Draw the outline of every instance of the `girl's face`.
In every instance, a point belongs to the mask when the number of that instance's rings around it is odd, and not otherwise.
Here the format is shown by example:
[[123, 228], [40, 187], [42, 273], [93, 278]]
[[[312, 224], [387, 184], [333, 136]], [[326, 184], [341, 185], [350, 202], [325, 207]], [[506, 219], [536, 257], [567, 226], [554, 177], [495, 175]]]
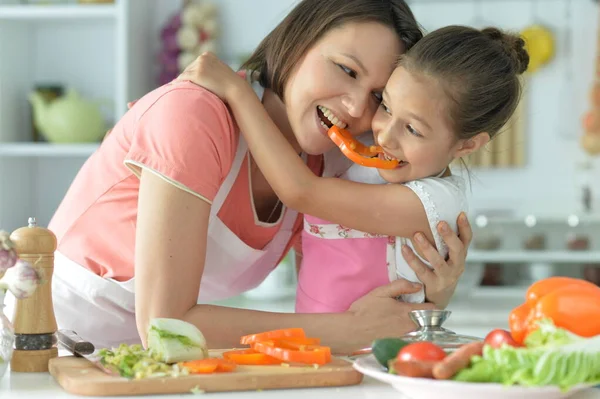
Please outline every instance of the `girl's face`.
[[394, 70], [383, 94], [383, 100], [373, 120], [372, 126], [375, 142], [383, 148], [385, 155], [380, 155], [381, 158], [394, 158], [401, 161], [398, 167], [392, 170], [379, 169], [380, 175], [389, 183], [402, 183], [439, 174], [454, 159], [465, 155], [474, 150], [471, 142], [458, 139], [451, 126], [448, 108], [449, 100], [442, 88], [435, 79], [419, 74], [410, 73], [404, 67], [399, 67]]
[[284, 101], [290, 125], [299, 145], [306, 153], [316, 155], [324, 153], [335, 146], [327, 136], [328, 126], [335, 124], [348, 130], [356, 136], [370, 129], [373, 116], [379, 105], [382, 91], [393, 69], [398, 56], [404, 51], [403, 44], [393, 30], [379, 23], [371, 22], [347, 23], [327, 33], [308, 51], [291, 75], [285, 88]]

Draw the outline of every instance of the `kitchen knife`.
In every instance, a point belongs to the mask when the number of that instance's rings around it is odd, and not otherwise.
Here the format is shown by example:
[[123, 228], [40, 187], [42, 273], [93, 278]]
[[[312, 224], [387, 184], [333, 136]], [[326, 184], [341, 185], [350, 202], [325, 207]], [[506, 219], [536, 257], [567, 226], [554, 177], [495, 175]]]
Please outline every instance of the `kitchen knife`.
[[372, 348], [370, 347], [366, 347], [361, 349], [360, 349], [353, 352], [349, 355], [349, 357], [354, 358], [359, 356], [368, 355], [372, 353]]
[[57, 336], [59, 344], [64, 348], [77, 357], [82, 357], [88, 360], [98, 368], [108, 374], [113, 375], [120, 375], [117, 369], [110, 366], [106, 366], [101, 363], [98, 349], [90, 342], [83, 340], [74, 330], [68, 330], [62, 329], [57, 331]]

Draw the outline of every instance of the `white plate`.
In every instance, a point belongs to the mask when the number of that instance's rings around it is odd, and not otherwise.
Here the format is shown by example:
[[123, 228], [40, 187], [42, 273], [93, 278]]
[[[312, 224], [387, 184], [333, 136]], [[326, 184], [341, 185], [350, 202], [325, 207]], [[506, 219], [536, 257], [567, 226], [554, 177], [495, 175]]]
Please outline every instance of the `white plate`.
[[501, 384], [483, 383], [470, 383], [420, 378], [405, 377], [391, 374], [379, 364], [373, 355], [357, 358], [353, 364], [355, 369], [366, 375], [389, 384], [410, 399], [437, 399], [441, 397], [445, 399], [459, 399], [474, 398], [497, 399], [521, 398], [534, 399], [555, 399], [566, 398], [578, 392], [593, 387], [590, 385], [581, 385], [574, 387], [567, 392], [562, 392], [556, 387], [526, 387], [512, 386], [508, 387]]

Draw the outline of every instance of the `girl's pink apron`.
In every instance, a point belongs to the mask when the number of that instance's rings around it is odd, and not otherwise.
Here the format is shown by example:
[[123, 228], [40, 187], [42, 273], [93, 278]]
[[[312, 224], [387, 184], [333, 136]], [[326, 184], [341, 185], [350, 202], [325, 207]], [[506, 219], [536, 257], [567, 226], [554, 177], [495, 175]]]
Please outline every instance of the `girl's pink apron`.
[[329, 313], [346, 311], [353, 302], [375, 288], [385, 285], [397, 278], [396, 255], [396, 237], [392, 237], [370, 234], [325, 221], [305, 214], [302, 237], [303, 255], [303, 266], [299, 271], [296, 301], [296, 313]]
[[[316, 313], [345, 312], [354, 301], [376, 288], [387, 284], [399, 278], [414, 282], [420, 282], [416, 274], [404, 259], [401, 253], [402, 246], [407, 245], [415, 251], [411, 240], [403, 237], [393, 237], [371, 234], [352, 229], [307, 215], [305, 215], [302, 235], [303, 259], [298, 278], [296, 302], [296, 313]], [[389, 184], [379, 176], [376, 169], [354, 165], [341, 176], [345, 179], [373, 184]], [[407, 302], [419, 303], [425, 301], [425, 293], [422, 287], [418, 292], [400, 295], [398, 299]], [[441, 238], [436, 235], [436, 245], [446, 253], [447, 249]], [[428, 214], [436, 211], [428, 208]], [[436, 176], [443, 176], [445, 170]], [[424, 263], [429, 265], [425, 259], [421, 258]], [[419, 197], [428, 196], [424, 194]]]
[[[134, 279], [123, 282], [102, 278], [79, 265], [57, 252], [55, 256], [55, 270], [52, 287], [54, 307], [59, 328], [75, 330], [81, 337], [100, 347], [116, 346], [121, 343], [140, 343], [136, 326], [135, 311]], [[223, 183], [212, 204], [208, 229], [207, 250], [204, 271], [197, 303], [206, 303], [235, 296], [259, 285], [276, 266], [292, 235], [292, 231], [298, 213], [285, 207], [280, 229], [271, 242], [262, 250], [254, 249], [247, 245], [222, 223], [217, 215], [232, 187], [247, 152], [247, 146], [241, 134], [231, 170]], [[258, 96], [262, 99], [263, 89], [255, 82], [253, 85]]]

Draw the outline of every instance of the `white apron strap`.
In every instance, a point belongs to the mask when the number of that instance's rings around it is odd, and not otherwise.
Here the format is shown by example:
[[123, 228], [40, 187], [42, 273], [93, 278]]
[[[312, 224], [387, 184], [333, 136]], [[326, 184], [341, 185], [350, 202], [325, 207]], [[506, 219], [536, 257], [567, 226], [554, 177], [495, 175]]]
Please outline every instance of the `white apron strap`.
[[[223, 182], [212, 203], [210, 215], [211, 219], [216, 216], [226, 199], [237, 177], [242, 166], [242, 163], [248, 151], [246, 142], [241, 132], [239, 132], [238, 144], [231, 168], [227, 176]], [[258, 98], [262, 100], [264, 93], [264, 88], [256, 81], [252, 81], [252, 77], [250, 72], [247, 72], [246, 79], [252, 86]]]
[[221, 186], [213, 200], [211, 208], [210, 217], [212, 218], [216, 216], [226, 199], [236, 179], [237, 178], [247, 151], [247, 145], [241, 133], [239, 134], [239, 140], [235, 156], [230, 171]]

